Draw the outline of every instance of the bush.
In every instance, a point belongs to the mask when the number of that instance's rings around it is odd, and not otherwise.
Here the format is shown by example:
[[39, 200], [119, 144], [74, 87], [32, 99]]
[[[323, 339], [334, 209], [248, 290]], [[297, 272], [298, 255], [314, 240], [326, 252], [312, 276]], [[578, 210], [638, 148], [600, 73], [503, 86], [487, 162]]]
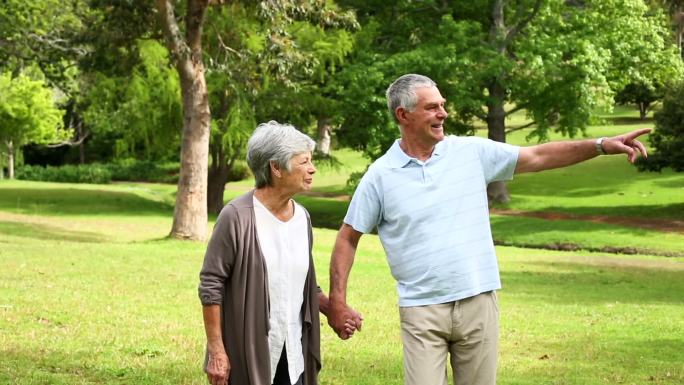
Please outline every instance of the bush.
[[133, 159], [124, 159], [114, 163], [106, 164], [106, 167], [112, 172], [112, 180], [119, 181], [133, 181], [146, 182], [169, 183], [177, 183], [180, 165], [177, 163], [171, 162], [163, 163], [159, 163], [151, 161], [141, 161]]
[[67, 165], [58, 167], [46, 166], [37, 166], [27, 165], [21, 166], [16, 169], [16, 178], [24, 180], [71, 183], [81, 183], [104, 184], [109, 183], [112, 179], [112, 174], [107, 168], [102, 165], [96, 164], [90, 165]]
[[649, 138], [650, 143], [654, 150], [647, 160], [641, 160], [638, 164], [639, 170], [659, 171], [663, 168], [670, 167], [679, 172], [684, 171], [684, 82], [681, 82], [667, 89], [662, 104], [662, 109], [654, 114], [655, 126], [656, 128]]

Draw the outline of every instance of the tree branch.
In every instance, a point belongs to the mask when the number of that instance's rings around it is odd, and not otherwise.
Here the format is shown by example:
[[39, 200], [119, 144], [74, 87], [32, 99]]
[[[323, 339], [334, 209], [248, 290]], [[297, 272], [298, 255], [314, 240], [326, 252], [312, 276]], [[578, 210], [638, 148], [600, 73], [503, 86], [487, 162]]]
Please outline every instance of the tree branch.
[[508, 46], [520, 31], [526, 27], [536, 16], [539, 12], [543, 0], [536, 0], [532, 11], [526, 17], [521, 20], [508, 30], [505, 40], [505, 45]]
[[202, 30], [207, 8], [209, 4], [209, 0], [190, 0], [188, 3], [188, 8], [186, 16], [186, 38], [187, 44], [193, 56], [199, 55], [198, 60], [201, 60], [202, 45], [201, 47]]
[[88, 137], [89, 137], [90, 133], [88, 130], [85, 134], [76, 141], [71, 141], [73, 140], [59, 142], [57, 143], [47, 144], [46, 147], [51, 148], [56, 148], [66, 146], [74, 147], [79, 145]]
[[518, 105], [512, 109], [508, 111], [505, 112], [505, 116], [508, 116], [514, 114], [514, 113], [526, 108], [528, 106], [523, 104], [524, 105]]
[[510, 133], [517, 131], [522, 130], [536, 124], [536, 121], [532, 121], [528, 123], [518, 127], [512, 128], [508, 130], [505, 131], [506, 135], [507, 135]]
[[215, 31], [216, 36], [220, 46], [225, 50], [235, 54], [239, 57], [243, 57], [242, 56], [239, 51], [238, 51], [227, 45], [226, 45], [221, 36], [220, 31], [216, 26], [214, 23], [210, 23], [211, 26]]
[[159, 18], [163, 33], [169, 50], [174, 60], [179, 61], [183, 55], [185, 53], [189, 51], [188, 47], [181, 35], [180, 29], [176, 20], [173, 4], [168, 0], [156, 0], [156, 5], [158, 10]]
[[30, 39], [40, 44], [59, 51], [69, 53], [74, 53], [79, 56], [84, 56], [88, 53], [85, 48], [77, 47], [69, 47], [67, 40], [59, 38], [53, 38], [48, 35], [40, 35], [33, 33], [28, 33], [26, 36]]
[[486, 121], [487, 119], [487, 114], [483, 111], [474, 111], [473, 114], [476, 117], [482, 120], [482, 121]]

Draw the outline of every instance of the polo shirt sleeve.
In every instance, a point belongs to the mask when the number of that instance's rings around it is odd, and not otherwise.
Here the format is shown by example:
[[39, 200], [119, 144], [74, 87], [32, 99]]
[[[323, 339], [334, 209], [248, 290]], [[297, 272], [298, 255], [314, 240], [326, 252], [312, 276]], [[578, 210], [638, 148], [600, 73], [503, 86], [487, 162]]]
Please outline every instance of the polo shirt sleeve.
[[520, 147], [487, 139], [473, 137], [474, 141], [477, 146], [485, 177], [487, 183], [495, 181], [504, 181], [511, 180], [513, 177], [518, 158]]
[[354, 193], [346, 215], [344, 219], [344, 223], [348, 224], [357, 231], [364, 233], [371, 233], [380, 222], [381, 218], [382, 206], [376, 178], [375, 178], [371, 167], [362, 178]]

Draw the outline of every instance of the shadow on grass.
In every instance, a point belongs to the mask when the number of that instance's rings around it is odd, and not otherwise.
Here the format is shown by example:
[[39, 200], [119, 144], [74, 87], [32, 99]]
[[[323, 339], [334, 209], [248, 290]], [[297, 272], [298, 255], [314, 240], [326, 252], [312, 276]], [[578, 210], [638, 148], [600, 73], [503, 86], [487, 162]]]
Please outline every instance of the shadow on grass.
[[170, 204], [144, 198], [134, 193], [99, 190], [86, 190], [67, 188], [53, 188], [42, 190], [31, 188], [2, 188], [0, 192], [0, 210], [26, 214], [57, 215], [139, 215], [171, 215], [174, 207]]
[[651, 127], [654, 123], [654, 119], [651, 117], [647, 117], [643, 119], [637, 116], [615, 116], [607, 118], [607, 120], [611, 121], [613, 125], [633, 125], [638, 126], [642, 125], [645, 127]]
[[324, 228], [336, 230], [340, 228], [348, 207], [349, 202], [326, 198], [303, 196], [294, 197], [301, 205], [305, 207], [310, 214], [313, 226], [319, 228]]
[[[599, 158], [568, 167], [536, 173], [516, 175], [515, 179], [508, 185], [514, 200], [516, 195], [535, 197], [543, 197], [552, 196], [573, 198], [612, 195], [627, 192], [631, 194], [638, 190], [648, 195], [652, 190], [655, 194], [668, 194], [661, 189], [677, 188], [684, 187], [684, 176], [670, 171], [656, 172], [638, 172], [635, 167], [629, 166], [623, 155]], [[678, 193], [678, 191], [671, 191], [671, 193]]]
[[[610, 207], [574, 206], [570, 207], [564, 206], [548, 206], [542, 208], [536, 211], [551, 212], [582, 216], [600, 216], [623, 217], [633, 217], [641, 219], [650, 218], [648, 219], [684, 220], [684, 203], [674, 203], [672, 204], [663, 204], [659, 205], [655, 204], [649, 205], [649, 204], [614, 206]], [[581, 220], [587, 218], [577, 218]]]
[[670, 178], [672, 179], [667, 179], [657, 180], [653, 182], [655, 185], [666, 188], [684, 188], [684, 178]]
[[[572, 304], [601, 303], [622, 303], [653, 304], [666, 303], [684, 305], [684, 298], [681, 293], [684, 289], [684, 270], [666, 270], [651, 266], [638, 266], [630, 265], [618, 266], [609, 264], [611, 260], [607, 259], [605, 265], [587, 265], [580, 262], [575, 263], [563, 261], [555, 262], [526, 262], [520, 271], [501, 271], [501, 280], [507, 295], [515, 296], [520, 295], [542, 302]], [[531, 266], [530, 270], [525, 270], [524, 266]]]
[[557, 221], [534, 218], [519, 217], [513, 216], [491, 216], [492, 231], [495, 239], [504, 239], [522, 237], [528, 237], [534, 233], [534, 239], [545, 240], [543, 234], [547, 233], [558, 232], [571, 234], [571, 233], [580, 231], [603, 230], [609, 229], [614, 234], [627, 235], [637, 237], [648, 236], [651, 232], [642, 229], [611, 225], [601, 224], [596, 224], [591, 222], [575, 220], [563, 220]]
[[108, 241], [108, 239], [101, 234], [89, 232], [78, 232], [66, 230], [62, 228], [40, 224], [34, 224], [6, 221], [0, 221], [0, 234], [40, 240], [57, 240], [88, 243], [96, 243]]
[[[116, 384], [176, 384], [189, 383], [204, 376], [199, 367], [195, 371], [182, 369], [189, 363], [167, 364], [163, 353], [157, 356], [148, 355], [148, 365], [137, 367], [125, 366], [124, 362], [118, 366], [114, 366], [110, 363], [92, 362], [92, 355], [97, 353], [84, 351], [76, 352], [44, 351], [44, 350], [30, 352], [20, 351], [3, 351], [3, 363], [6, 369], [0, 372], [0, 380], [7, 381], [1, 383], [16, 384], [46, 384], [63, 385], [79, 383]], [[190, 378], [194, 374], [197, 378]]]

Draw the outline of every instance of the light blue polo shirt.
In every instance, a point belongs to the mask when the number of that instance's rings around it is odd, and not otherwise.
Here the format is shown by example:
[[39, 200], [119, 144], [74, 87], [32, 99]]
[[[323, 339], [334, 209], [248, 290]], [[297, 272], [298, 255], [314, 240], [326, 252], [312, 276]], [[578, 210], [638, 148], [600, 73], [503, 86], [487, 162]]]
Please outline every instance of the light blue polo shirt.
[[458, 300], [501, 287], [497, 262], [490, 227], [486, 187], [489, 182], [512, 179], [519, 152], [519, 147], [480, 138], [448, 136], [436, 145], [431, 158], [424, 162], [410, 157], [401, 150], [398, 139], [388, 151], [371, 165], [361, 180], [343, 221], [361, 233], [369, 233], [377, 226], [379, 236], [385, 250], [392, 275], [396, 279], [400, 306], [405, 307], [443, 303]]

